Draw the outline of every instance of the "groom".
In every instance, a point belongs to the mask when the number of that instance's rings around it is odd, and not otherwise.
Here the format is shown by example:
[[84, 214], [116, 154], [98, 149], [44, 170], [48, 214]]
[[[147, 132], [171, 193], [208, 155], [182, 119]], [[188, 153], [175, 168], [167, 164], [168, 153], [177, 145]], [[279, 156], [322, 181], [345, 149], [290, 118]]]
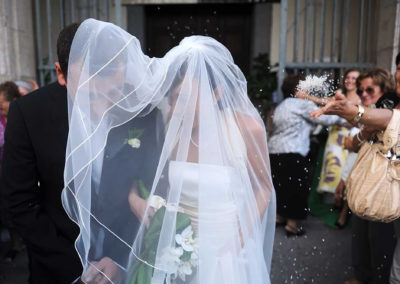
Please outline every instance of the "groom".
[[10, 107], [5, 137], [4, 153], [2, 165], [1, 203], [6, 221], [18, 231], [27, 244], [30, 274], [28, 283], [35, 284], [69, 284], [81, 275], [82, 267], [74, 246], [74, 243], [79, 231], [78, 227], [69, 219], [61, 204], [61, 192], [63, 188], [63, 176], [68, 129], [68, 119], [66, 82], [69, 53], [73, 38], [79, 26], [78, 24], [72, 24], [61, 31], [57, 41], [57, 50], [58, 60], [56, 67], [59, 82], [52, 83], [12, 103]]
[[[138, 184], [142, 183], [147, 189], [151, 189], [158, 164], [158, 160], [162, 146], [163, 125], [160, 112], [156, 109], [144, 116], [138, 116], [118, 127], [114, 128], [109, 132], [103, 156], [101, 175], [98, 182], [98, 186], [92, 189], [91, 200], [91, 213], [96, 216], [96, 222], [92, 222], [91, 235], [92, 239], [89, 255], [91, 265], [84, 273], [82, 279], [89, 284], [94, 284], [100, 281], [108, 283], [105, 276], [111, 279], [114, 283], [118, 283], [125, 275], [124, 268], [129, 262], [131, 251], [125, 244], [133, 244], [147, 205], [147, 201], [140, 197]], [[129, 143], [129, 139], [137, 139], [137, 143]]]

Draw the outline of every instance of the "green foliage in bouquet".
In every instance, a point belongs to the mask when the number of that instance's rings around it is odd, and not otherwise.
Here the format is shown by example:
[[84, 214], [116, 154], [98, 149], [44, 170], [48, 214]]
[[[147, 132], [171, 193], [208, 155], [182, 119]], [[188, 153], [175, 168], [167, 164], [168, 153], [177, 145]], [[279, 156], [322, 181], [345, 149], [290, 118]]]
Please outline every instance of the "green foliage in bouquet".
[[[151, 284], [151, 280], [153, 273], [153, 269], [150, 265], [154, 266], [157, 249], [161, 230], [163, 222], [166, 209], [165, 207], [161, 207], [155, 214], [152, 218], [149, 226], [145, 234], [143, 243], [142, 252], [140, 258], [150, 264], [149, 265], [139, 260], [137, 260], [132, 269], [132, 273], [128, 282], [130, 284]], [[192, 223], [190, 217], [185, 214], [178, 212], [176, 220], [176, 233], [179, 234], [187, 227]]]
[[143, 199], [147, 200], [149, 198], [150, 194], [149, 190], [146, 187], [143, 181], [142, 180], [138, 180], [137, 185], [138, 183], [139, 194]]
[[[127, 283], [132, 284], [151, 284], [151, 280], [153, 273], [156, 255], [163, 222], [166, 210], [165, 205], [157, 211], [151, 219], [148, 227], [144, 236], [140, 258], [142, 260], [137, 260], [133, 266], [129, 277]], [[176, 234], [181, 234], [184, 229], [191, 225], [191, 220], [189, 216], [181, 212], [177, 212], [176, 223]], [[143, 199], [149, 199], [150, 193], [141, 180], [138, 181], [139, 193]], [[186, 258], [190, 258], [190, 254], [186, 254], [182, 255], [181, 259]]]

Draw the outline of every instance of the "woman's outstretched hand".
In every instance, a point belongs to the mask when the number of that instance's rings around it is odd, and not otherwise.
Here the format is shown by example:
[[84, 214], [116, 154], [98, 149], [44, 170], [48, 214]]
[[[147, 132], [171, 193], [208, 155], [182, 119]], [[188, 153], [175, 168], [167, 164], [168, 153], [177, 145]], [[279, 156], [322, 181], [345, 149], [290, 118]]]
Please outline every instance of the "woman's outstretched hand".
[[357, 115], [358, 111], [358, 106], [353, 103], [346, 98], [343, 94], [337, 93], [334, 100], [329, 101], [325, 106], [320, 109], [313, 111], [310, 113], [310, 117], [317, 118], [322, 115], [324, 114], [335, 115], [341, 116], [341, 117], [346, 119], [347, 120], [351, 120]]
[[326, 104], [335, 99], [329, 98], [322, 98], [307, 94], [308, 93], [304, 90], [299, 90], [295, 92], [295, 97], [299, 99], [308, 100], [313, 102], [319, 105], [326, 105]]

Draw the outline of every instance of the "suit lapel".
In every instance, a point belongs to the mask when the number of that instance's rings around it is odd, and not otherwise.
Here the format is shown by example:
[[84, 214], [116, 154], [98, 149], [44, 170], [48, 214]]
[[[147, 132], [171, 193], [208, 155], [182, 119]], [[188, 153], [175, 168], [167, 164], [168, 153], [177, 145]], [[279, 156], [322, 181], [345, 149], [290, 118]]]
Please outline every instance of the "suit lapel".
[[52, 100], [52, 104], [51, 111], [52, 109], [51, 117], [53, 122], [57, 124], [57, 126], [62, 128], [61, 130], [64, 132], [68, 133], [68, 110], [67, 95], [67, 91], [66, 87], [62, 86], [61, 86], [57, 83], [56, 89], [52, 92], [51, 96]]
[[[121, 126], [123, 127], [118, 127], [110, 131], [106, 148], [106, 158], [111, 159], [113, 159], [121, 150], [127, 146], [124, 142], [124, 136], [128, 137], [128, 131], [125, 126]], [[126, 131], [126, 135], [124, 135], [125, 129]]]

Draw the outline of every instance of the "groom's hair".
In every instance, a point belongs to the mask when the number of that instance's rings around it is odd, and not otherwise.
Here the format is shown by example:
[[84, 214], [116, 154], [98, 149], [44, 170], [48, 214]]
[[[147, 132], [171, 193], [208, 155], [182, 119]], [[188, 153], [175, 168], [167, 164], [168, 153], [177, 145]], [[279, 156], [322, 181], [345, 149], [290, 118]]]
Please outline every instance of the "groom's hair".
[[57, 40], [57, 54], [59, 63], [64, 76], [67, 77], [68, 69], [68, 64], [70, 51], [73, 39], [80, 25], [80, 23], [73, 23], [64, 28], [60, 33]]

